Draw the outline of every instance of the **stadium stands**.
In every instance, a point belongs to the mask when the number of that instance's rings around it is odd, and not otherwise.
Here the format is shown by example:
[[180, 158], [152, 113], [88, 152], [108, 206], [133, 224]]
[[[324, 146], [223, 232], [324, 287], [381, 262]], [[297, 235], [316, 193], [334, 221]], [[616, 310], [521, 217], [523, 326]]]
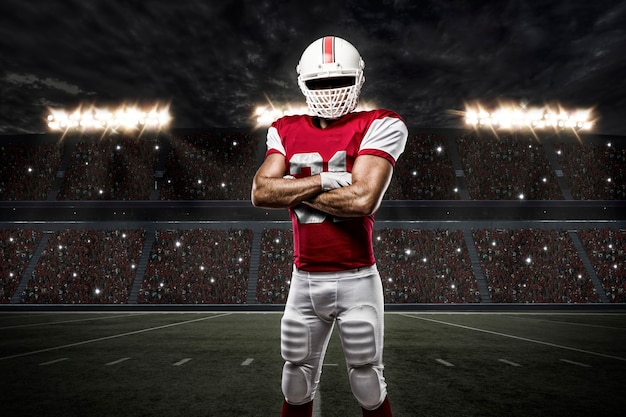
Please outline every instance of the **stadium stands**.
[[445, 137], [439, 134], [421, 134], [417, 135], [409, 135], [405, 150], [395, 167], [395, 173], [385, 198], [391, 200], [456, 200], [460, 198], [456, 181], [454, 168], [447, 152]]
[[173, 137], [170, 144], [171, 148], [167, 158], [166, 168], [161, 187], [160, 199], [165, 200], [250, 200], [250, 181], [258, 166], [256, 159], [257, 138], [249, 134], [237, 133], [221, 133], [219, 134], [201, 134], [181, 135]]
[[561, 230], [541, 230], [535, 229], [501, 230], [480, 229], [472, 231], [481, 263], [493, 302], [506, 303], [599, 303], [599, 298], [576, 250], [567, 234]]
[[[157, 230], [136, 302], [155, 304], [239, 304], [247, 302], [248, 275], [253, 232], [248, 229], [217, 230], [211, 229]], [[600, 299], [569, 236], [562, 230], [516, 229], [478, 229], [472, 234], [492, 302], [505, 303], [597, 303]], [[65, 230], [54, 234], [43, 251], [21, 297], [22, 303], [53, 304], [100, 303], [127, 303], [133, 281], [137, 279], [136, 266], [145, 236], [144, 230]], [[374, 246], [388, 303], [481, 303], [477, 279], [472, 270], [470, 257], [461, 231], [394, 228], [375, 230]], [[256, 298], [260, 304], [284, 304], [289, 289], [293, 255], [291, 229], [264, 229], [262, 233]], [[626, 255], [626, 234], [625, 230], [594, 229], [578, 231], [586, 251], [611, 302], [625, 302], [626, 278], [623, 267]], [[3, 240], [4, 274], [3, 303], [9, 302], [27, 262], [42, 234], [32, 230], [6, 230], [1, 232]]]
[[[117, 223], [106, 229], [94, 219], [83, 225], [69, 220], [52, 229], [44, 223], [3, 224], [0, 233], [0, 303], [47, 304], [244, 304], [255, 298], [259, 304], [283, 304], [287, 298], [292, 265], [292, 232], [289, 223], [277, 227], [268, 222], [247, 219], [231, 228], [206, 226], [179, 227], [173, 222], [150, 224], [136, 219], [132, 221]], [[610, 227], [594, 224], [573, 229], [559, 221], [536, 228], [527, 224], [498, 228], [462, 220], [456, 226], [422, 226], [416, 223], [390, 227], [379, 223], [374, 242], [387, 303], [477, 304], [482, 303], [626, 303], [626, 232], [621, 223]], [[45, 218], [46, 203], [99, 200], [95, 205], [148, 200], [171, 207], [184, 207], [192, 199], [212, 202], [249, 201], [250, 181], [262, 158], [260, 135], [230, 131], [219, 131], [156, 136], [89, 136], [37, 144], [0, 145], [0, 200], [6, 201], [5, 210], [16, 210], [7, 203], [29, 201]], [[605, 139], [540, 141], [536, 138], [486, 137], [456, 132], [412, 134], [384, 199], [408, 203], [424, 200], [440, 200], [443, 205], [466, 201], [493, 204], [498, 200], [535, 200], [561, 202], [626, 200], [626, 147], [621, 143], [609, 144]]]
[[[27, 145], [13, 144], [0, 146], [0, 200], [11, 201], [45, 200], [56, 190], [57, 200], [148, 200], [156, 190], [160, 200], [180, 201], [193, 200], [249, 200], [249, 181], [260, 163], [258, 151], [259, 135], [232, 131], [220, 131], [209, 133], [180, 133], [169, 136], [146, 135], [138, 137], [115, 134], [102, 137], [85, 135], [73, 140], [71, 147], [63, 141]], [[626, 146], [604, 140], [575, 141], [552, 140], [549, 147], [535, 137], [507, 136], [503, 137], [469, 134], [418, 133], [410, 135], [404, 154], [397, 163], [394, 176], [385, 196], [385, 200], [460, 200], [461, 190], [456, 176], [464, 176], [470, 200], [564, 200], [565, 190], [561, 189], [556, 175], [563, 176], [574, 200], [626, 200]], [[452, 161], [451, 152], [459, 155], [459, 162]], [[555, 162], [551, 162], [549, 152], [557, 154]], [[55, 177], [62, 178], [55, 190]], [[68, 166], [61, 166], [64, 156]]]
[[0, 146], [0, 200], [20, 201], [31, 200], [37, 201], [46, 200], [53, 186], [56, 175], [60, 168], [63, 145], [56, 143], [47, 143], [45, 144], [17, 144]]
[[293, 266], [293, 248], [292, 244], [293, 238], [291, 229], [264, 229], [261, 240], [261, 253], [259, 263], [259, 269], [257, 289], [257, 301], [262, 304], [285, 303], [289, 288], [289, 282]]
[[626, 229], [614, 230], [605, 228], [601, 229], [593, 228], [595, 229], [582, 230], [578, 233], [587, 254], [606, 292], [609, 302], [618, 303], [626, 303]]
[[[249, 279], [257, 279], [256, 297], [259, 304], [283, 304], [289, 291], [293, 255], [291, 229], [268, 228], [261, 231], [258, 277], [250, 277], [253, 231], [248, 229], [229, 229], [157, 230], [145, 272], [138, 277], [136, 267], [145, 237], [145, 230], [66, 230], [54, 233], [45, 247], [21, 296], [21, 303], [54, 304], [115, 303], [172, 304], [242, 304], [247, 302]], [[472, 234], [491, 300], [497, 303], [599, 303], [600, 299], [576, 249], [567, 233], [563, 230], [523, 228], [519, 229], [476, 229]], [[481, 303], [479, 287], [462, 231], [443, 229], [384, 228], [374, 232], [374, 243], [387, 303]], [[610, 302], [621, 303], [626, 299], [626, 276], [623, 271], [626, 255], [626, 230], [589, 229], [578, 232], [587, 254]], [[16, 289], [22, 273], [41, 237], [41, 232], [26, 229], [1, 231], [3, 264], [2, 303], [8, 303]], [[142, 279], [137, 300], [129, 300], [130, 289], [136, 279]]]
[[517, 199], [536, 200], [559, 200], [564, 198], [556, 179], [554, 172], [551, 168], [541, 143], [533, 138], [521, 138], [507, 137], [499, 139], [491, 137], [479, 137], [470, 135], [457, 138], [457, 142], [465, 173], [469, 193], [472, 199], [479, 200], [513, 200]]
[[226, 230], [194, 229], [192, 230], [173, 230], [157, 231], [138, 299], [138, 303], [219, 304], [241, 304], [246, 302], [252, 231], [241, 229]]
[[[383, 229], [375, 233], [375, 250], [385, 291], [385, 301], [391, 303], [446, 303], [479, 302], [476, 281], [469, 266], [470, 263], [461, 232], [444, 230], [433, 231], [425, 230]], [[284, 303], [288, 293], [293, 259], [291, 230], [277, 229], [265, 229], [263, 232], [257, 298], [260, 303]]]
[[154, 185], [154, 171], [159, 149], [159, 140], [155, 137], [144, 137], [138, 138], [126, 136], [115, 135], [103, 138], [85, 137], [77, 143], [71, 157], [70, 163], [57, 198], [63, 200], [148, 200]]
[[26, 229], [0, 230], [0, 303], [9, 303], [13, 295], [17, 288], [22, 275], [35, 250], [37, 245], [41, 239], [41, 232], [28, 228]]
[[57, 232], [50, 238], [28, 283], [21, 296], [22, 303], [86, 304], [126, 303], [135, 274], [135, 266], [140, 256], [145, 235], [144, 230], [113, 230], [109, 231], [86, 229], [69, 229]]
[[426, 230], [393, 228], [376, 231], [374, 237], [374, 247], [385, 292], [385, 301], [389, 303], [467, 303], [480, 302], [476, 279], [472, 273], [469, 256], [465, 245], [462, 232], [451, 230]]
[[626, 200], [626, 147], [617, 147], [613, 145], [575, 142], [561, 142], [553, 146], [558, 155], [559, 162], [572, 191], [573, 198], [579, 200]]

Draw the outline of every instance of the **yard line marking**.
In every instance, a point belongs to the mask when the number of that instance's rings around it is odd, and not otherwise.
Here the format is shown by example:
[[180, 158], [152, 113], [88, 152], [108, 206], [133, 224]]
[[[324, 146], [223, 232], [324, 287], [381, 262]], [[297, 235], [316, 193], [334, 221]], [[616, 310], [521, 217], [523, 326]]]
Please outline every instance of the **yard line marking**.
[[69, 344], [23, 353], [4, 357], [0, 357], [0, 361], [10, 359], [32, 355], [55, 350], [78, 346], [86, 344], [98, 342], [143, 333], [151, 331], [158, 330], [185, 324], [202, 321], [210, 319], [219, 318], [233, 314], [231, 313], [221, 313], [223, 314], [209, 316], [191, 320], [183, 321], [141, 330], [114, 335]]
[[69, 358], [67, 357], [63, 358], [61, 358], [54, 360], [53, 360], [46, 362], [40, 363], [39, 366], [46, 366], [64, 361], [69, 360]]
[[504, 359], [498, 359], [498, 361], [515, 367], [521, 367], [521, 365], [517, 363]]
[[334, 363], [325, 363], [321, 366], [338, 366], [338, 364]]
[[180, 366], [192, 360], [192, 358], [185, 358], [173, 364], [172, 366]]
[[129, 357], [125, 357], [105, 364], [105, 366], [110, 366], [118, 364], [128, 360], [132, 358]]
[[251, 364], [254, 360], [253, 358], [248, 358], [240, 364], [242, 365], [240, 366], [247, 366]]
[[570, 322], [557, 320], [539, 319], [527, 317], [512, 316], [512, 318], [523, 320], [542, 322], [561, 324], [581, 326], [588, 327], [596, 328], [600, 328], [625, 331], [626, 328], [622, 327], [607, 326], [591, 324], [586, 323]]
[[445, 366], [450, 367], [454, 367], [454, 364], [453, 364], [442, 359], [436, 359], [437, 362]]
[[591, 367], [591, 365], [586, 364], [573, 361], [565, 359], [560, 359], [560, 361], [570, 364], [571, 364], [583, 367]]
[[512, 335], [488, 330], [471, 327], [437, 320], [420, 317], [404, 313], [398, 315], [401, 315], [407, 317], [451, 326], [480, 332], [529, 342], [553, 347], [598, 356], [622, 361], [626, 362], [626, 358], [614, 356], [566, 346], [556, 344]]
[[[130, 314], [125, 314], [123, 315], [110, 316], [102, 317], [97, 317], [81, 319], [69, 320], [50, 322], [35, 323], [20, 325], [1, 327], [0, 326], [0, 330], [31, 327], [52, 325], [61, 324], [74, 323], [78, 322], [100, 320], [114, 318], [127, 317], [131, 316]], [[148, 313], [138, 313], [137, 315], [144, 315]], [[132, 316], [136, 316], [134, 313]]]

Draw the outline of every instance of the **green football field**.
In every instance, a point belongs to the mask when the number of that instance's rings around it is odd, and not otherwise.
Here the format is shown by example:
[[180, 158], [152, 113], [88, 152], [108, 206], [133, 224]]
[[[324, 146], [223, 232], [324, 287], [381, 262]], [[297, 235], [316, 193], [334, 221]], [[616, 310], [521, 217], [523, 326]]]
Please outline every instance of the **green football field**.
[[[75, 312], [0, 312], [1, 415], [6, 416], [238, 416], [279, 416], [282, 399], [280, 384], [282, 365], [279, 348], [280, 313], [203, 312], [165, 313], [99, 312], [95, 313]], [[626, 312], [596, 312], [468, 313], [390, 312], [386, 314], [385, 370], [394, 416], [622, 416], [626, 407]], [[360, 416], [360, 410], [350, 392], [339, 340], [335, 333], [326, 357], [314, 416]]]

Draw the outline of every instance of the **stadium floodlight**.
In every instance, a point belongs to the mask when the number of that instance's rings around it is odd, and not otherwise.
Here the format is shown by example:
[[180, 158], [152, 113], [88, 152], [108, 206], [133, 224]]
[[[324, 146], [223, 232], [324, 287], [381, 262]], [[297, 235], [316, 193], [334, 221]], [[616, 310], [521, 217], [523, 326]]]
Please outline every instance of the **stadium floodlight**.
[[141, 109], [137, 107], [123, 105], [116, 109], [111, 109], [91, 107], [85, 109], [79, 108], [72, 111], [67, 111], [63, 109], [50, 109], [47, 118], [47, 126], [53, 131], [62, 131], [66, 132], [75, 130], [86, 131], [119, 130], [125, 131], [136, 130], [162, 130], [170, 124], [172, 118], [169, 112], [169, 106], [162, 106], [157, 104], [147, 109]]
[[594, 123], [591, 109], [583, 109], [569, 110], [561, 108], [555, 109], [548, 106], [541, 108], [528, 108], [518, 105], [506, 105], [490, 111], [477, 104], [475, 109], [467, 107], [465, 112], [459, 112], [465, 116], [465, 123], [476, 128], [482, 128], [512, 130], [527, 129], [537, 130], [550, 129], [561, 130], [565, 129], [578, 131], [583, 130], [592, 130]]
[[[283, 105], [273, 103], [268, 99], [268, 104], [258, 105], [253, 112], [252, 118], [256, 124], [256, 128], [265, 127], [270, 126], [273, 122], [281, 117], [291, 115], [301, 115], [310, 114], [309, 107], [301, 103], [297, 104], [287, 103]], [[360, 101], [355, 111], [366, 111], [376, 108], [372, 102], [368, 102]]]

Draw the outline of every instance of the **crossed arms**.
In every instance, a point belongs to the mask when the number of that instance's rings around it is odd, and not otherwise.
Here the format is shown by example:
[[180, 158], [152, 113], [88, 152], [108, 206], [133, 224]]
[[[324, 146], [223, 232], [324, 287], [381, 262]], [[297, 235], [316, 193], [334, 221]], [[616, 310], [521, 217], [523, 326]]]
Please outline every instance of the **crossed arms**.
[[252, 186], [251, 199], [254, 206], [266, 208], [286, 208], [304, 204], [331, 215], [341, 217], [358, 217], [373, 214], [378, 208], [392, 177], [393, 167], [391, 163], [382, 157], [367, 155], [358, 156], [354, 161], [351, 184], [325, 192], [323, 191], [321, 176], [317, 175], [295, 179], [284, 179], [286, 162], [284, 155], [277, 153], [268, 155], [254, 177]]

